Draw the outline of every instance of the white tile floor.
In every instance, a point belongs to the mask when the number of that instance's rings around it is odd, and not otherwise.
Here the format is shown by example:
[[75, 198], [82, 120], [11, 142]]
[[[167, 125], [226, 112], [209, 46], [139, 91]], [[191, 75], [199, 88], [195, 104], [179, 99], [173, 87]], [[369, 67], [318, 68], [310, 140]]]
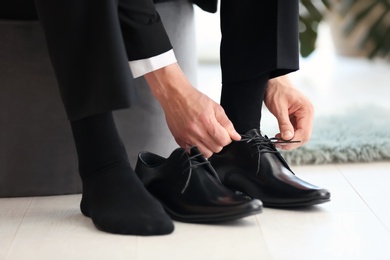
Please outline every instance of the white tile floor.
[[[328, 188], [332, 193], [332, 201], [310, 209], [292, 210], [281, 210], [265, 208], [263, 213], [238, 221], [216, 225], [206, 225], [175, 223], [176, 229], [172, 235], [157, 237], [142, 237], [113, 235], [97, 231], [89, 219], [81, 215], [78, 207], [80, 195], [48, 197], [20, 198], [0, 199], [0, 259], [13, 260], [38, 259], [135, 259], [139, 260], [154, 259], [193, 260], [224, 259], [240, 260], [253, 259], [309, 259], [342, 259], [383, 260], [390, 259], [390, 188], [390, 162], [379, 162], [375, 163], [327, 165], [293, 167], [298, 176], [310, 182]], [[292, 76], [295, 84], [312, 99], [318, 113], [335, 113], [349, 106], [373, 102], [389, 108], [388, 98], [390, 93], [390, 65], [379, 62], [371, 63], [364, 60], [339, 58], [324, 52], [315, 54], [311, 59], [303, 61], [301, 71]], [[220, 79], [217, 66], [201, 66], [200, 88], [217, 100]]]
[[158, 237], [142, 237], [111, 235], [96, 230], [89, 219], [82, 216], [78, 209], [79, 195], [47, 197], [0, 199], [0, 259], [14, 260], [23, 259], [192, 259], [348, 259], [390, 259], [390, 209], [388, 205], [390, 194], [387, 186], [390, 182], [390, 162], [379, 163], [317, 166], [305, 166], [295, 167], [295, 171], [304, 179], [328, 188], [332, 193], [332, 201], [310, 209], [292, 210], [281, 210], [265, 208], [263, 213], [238, 221], [216, 225], [207, 225], [175, 223], [176, 229], [172, 235]]

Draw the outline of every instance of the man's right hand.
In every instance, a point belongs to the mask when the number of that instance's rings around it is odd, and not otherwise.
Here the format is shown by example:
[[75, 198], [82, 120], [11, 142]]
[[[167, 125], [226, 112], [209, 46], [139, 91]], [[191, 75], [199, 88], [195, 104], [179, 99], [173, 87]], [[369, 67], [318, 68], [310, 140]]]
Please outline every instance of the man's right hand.
[[240, 140], [241, 136], [236, 132], [233, 125], [226, 115], [222, 107], [207, 96], [192, 86], [183, 73], [177, 63], [173, 64], [146, 74], [145, 77], [154, 95], [163, 108], [168, 126], [171, 132], [179, 146], [187, 149], [193, 146], [197, 146], [200, 151], [208, 158], [214, 153], [221, 151], [223, 147], [227, 145], [233, 140]]

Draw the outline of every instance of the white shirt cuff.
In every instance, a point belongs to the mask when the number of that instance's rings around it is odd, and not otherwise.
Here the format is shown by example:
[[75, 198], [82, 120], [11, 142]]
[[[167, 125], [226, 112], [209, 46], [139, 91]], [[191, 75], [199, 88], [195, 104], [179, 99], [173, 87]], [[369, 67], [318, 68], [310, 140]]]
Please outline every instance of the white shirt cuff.
[[129, 61], [129, 66], [134, 78], [136, 78], [148, 73], [156, 70], [166, 66], [177, 62], [175, 55], [172, 49], [171, 50], [153, 57], [148, 58], [139, 60]]

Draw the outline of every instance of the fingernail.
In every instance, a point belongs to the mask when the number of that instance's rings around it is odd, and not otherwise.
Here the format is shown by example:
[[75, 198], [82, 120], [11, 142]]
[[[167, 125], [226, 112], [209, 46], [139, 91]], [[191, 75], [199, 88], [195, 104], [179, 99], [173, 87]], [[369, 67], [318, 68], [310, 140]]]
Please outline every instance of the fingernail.
[[290, 131], [285, 131], [284, 133], [283, 131], [282, 138], [285, 140], [289, 140], [293, 138], [293, 133]]
[[236, 131], [234, 131], [234, 136], [235, 134], [236, 139], [240, 140], [241, 139], [241, 135]]

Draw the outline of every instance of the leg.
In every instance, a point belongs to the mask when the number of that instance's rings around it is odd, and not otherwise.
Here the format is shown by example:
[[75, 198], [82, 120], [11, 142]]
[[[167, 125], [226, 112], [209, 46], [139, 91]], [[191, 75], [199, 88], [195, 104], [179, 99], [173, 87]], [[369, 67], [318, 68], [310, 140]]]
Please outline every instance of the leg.
[[221, 98], [221, 104], [237, 129], [242, 135], [241, 142], [233, 142], [223, 149], [221, 153], [213, 155], [210, 160], [224, 184], [244, 193], [251, 197], [263, 200], [264, 206], [273, 207], [286, 207], [309, 206], [329, 201], [330, 193], [326, 190], [308, 183], [295, 176], [283, 158], [278, 152], [271, 140], [261, 134], [260, 129], [261, 107], [269, 79], [297, 69], [298, 39], [297, 23], [298, 19], [298, 1], [285, 0], [267, 1], [246, 0], [244, 4], [233, 1], [222, 1], [221, 14], [222, 41], [221, 46], [221, 62], [223, 81], [223, 88]]
[[79, 161], [79, 169], [83, 184], [83, 196], [81, 204], [81, 210], [86, 216], [91, 217], [94, 223], [99, 229], [113, 233], [141, 235], [151, 235], [166, 234], [173, 231], [173, 224], [160, 205], [145, 189], [134, 173], [128, 161], [126, 152], [117, 131], [110, 111], [122, 107], [128, 107], [128, 93], [131, 86], [131, 77], [129, 69], [117, 11], [118, 7], [116, 1], [55, 1], [37, 0], [37, 10], [46, 35], [49, 51], [59, 84], [66, 109], [70, 120]]
[[113, 233], [125, 234], [148, 235], [154, 235], [170, 233], [173, 229], [173, 224], [160, 205], [146, 190], [133, 171], [130, 164], [123, 144], [117, 132], [113, 118], [111, 113], [107, 113], [90, 116], [80, 120], [72, 121], [71, 124], [79, 160], [79, 168], [80, 174], [83, 184], [83, 196], [81, 204], [81, 210], [85, 216], [91, 217], [94, 223], [99, 229]]
[[298, 0], [285, 0], [263, 1], [252, 0], [234, 1], [221, 0], [221, 31], [222, 35], [221, 48], [220, 52], [221, 56], [222, 80], [224, 84], [251, 79], [266, 72], [270, 72], [270, 78], [282, 75], [297, 70], [299, 65], [298, 36]]
[[70, 120], [75, 120], [98, 113], [108, 112], [115, 109], [128, 108], [131, 104], [132, 78], [129, 69], [118, 16], [118, 5], [115, 0], [96, 1], [88, 0], [79, 1], [75, 0], [68, 1], [62, 0], [58, 1], [36, 0], [36, 6], [39, 18], [45, 33], [49, 53], [57, 79], [66, 111]]
[[249, 130], [261, 127], [260, 125], [262, 105], [267, 87], [267, 83], [269, 78], [269, 73], [265, 73], [257, 76], [253, 79], [231, 83], [223, 84], [220, 104], [224, 109], [228, 117], [232, 122], [238, 133], [245, 133]]
[[239, 133], [245, 133], [248, 129], [260, 128], [261, 110], [268, 79], [298, 69], [298, 2], [289, 0], [265, 1], [248, 0], [240, 1], [221, 1], [221, 30], [222, 34], [221, 49], [221, 63], [223, 87], [221, 97], [221, 104], [228, 116], [235, 126]]

